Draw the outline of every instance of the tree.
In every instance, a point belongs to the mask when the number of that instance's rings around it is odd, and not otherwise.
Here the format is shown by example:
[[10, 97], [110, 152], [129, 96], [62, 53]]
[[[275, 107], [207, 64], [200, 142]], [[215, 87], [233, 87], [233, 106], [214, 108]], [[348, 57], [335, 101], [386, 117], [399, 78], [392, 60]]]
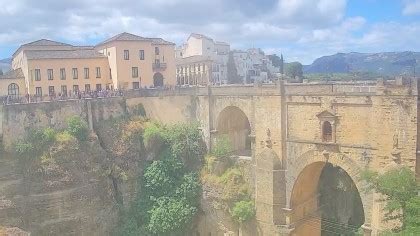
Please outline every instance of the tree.
[[0, 71], [0, 75], [3, 75], [3, 72], [1, 68]]
[[280, 66], [280, 72], [283, 76], [284, 72], [284, 61], [283, 56], [281, 53]]
[[143, 139], [149, 145], [156, 145], [159, 149], [156, 153], [155, 160], [148, 165], [143, 174], [139, 179], [139, 191], [134, 202], [131, 205], [128, 212], [123, 212], [119, 226], [116, 235], [158, 235], [162, 236], [167, 235], [176, 236], [181, 235], [185, 235], [189, 228], [195, 215], [198, 211], [201, 192], [201, 186], [197, 172], [193, 170], [193, 163], [200, 162], [203, 158], [204, 152], [201, 146], [202, 142], [199, 129], [197, 124], [192, 125], [182, 124], [167, 126], [156, 123], [149, 123], [144, 130]]
[[280, 68], [281, 66], [281, 59], [278, 55], [274, 54], [270, 55], [268, 55], [269, 60], [271, 61], [273, 66], [276, 67]]
[[279, 71], [282, 75], [284, 72], [284, 61], [282, 53], [280, 57], [275, 54], [272, 55], [268, 55], [269, 60], [271, 61], [273, 66], [279, 68]]
[[239, 76], [237, 70], [236, 65], [234, 59], [233, 52], [231, 52], [230, 51], [229, 56], [227, 63], [227, 71], [228, 83], [231, 84], [239, 84], [243, 83], [243, 82]]
[[420, 233], [420, 198], [417, 194], [418, 190], [414, 173], [408, 167], [397, 167], [389, 170], [382, 174], [379, 174], [375, 172], [365, 171], [362, 174], [362, 179], [366, 180], [369, 184], [369, 189], [373, 189], [384, 195], [385, 206], [386, 214], [385, 216], [387, 221], [392, 220], [398, 220], [402, 223], [400, 228], [395, 229], [396, 232], [405, 233], [409, 236], [411, 232], [416, 232]]
[[231, 214], [234, 220], [240, 224], [242, 224], [248, 221], [254, 217], [255, 215], [255, 209], [253, 201], [239, 201], [238, 203], [237, 201], [231, 211]]
[[290, 78], [296, 79], [296, 77], [302, 77], [303, 75], [303, 67], [301, 63], [297, 62], [292, 62], [287, 64], [286, 63], [285, 71], [287, 76], [292, 77]]

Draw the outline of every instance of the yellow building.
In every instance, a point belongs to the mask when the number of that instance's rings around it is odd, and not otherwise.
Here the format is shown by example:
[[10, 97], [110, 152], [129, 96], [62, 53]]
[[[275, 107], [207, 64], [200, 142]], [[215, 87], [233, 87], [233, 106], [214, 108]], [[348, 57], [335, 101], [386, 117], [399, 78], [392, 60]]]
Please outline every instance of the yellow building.
[[[146, 38], [127, 33], [121, 33], [95, 46], [76, 46], [44, 39], [21, 45], [13, 55], [12, 64], [12, 71], [19, 71], [19, 76], [15, 73], [9, 73], [8, 77], [14, 76], [13, 79], [19, 81], [19, 95], [51, 96], [66, 96], [81, 92], [98, 91], [108, 89], [137, 89], [143, 87], [153, 87], [176, 85], [175, 44], [159, 38]], [[6, 82], [2, 82], [0, 95], [8, 95]]]
[[114, 86], [124, 89], [136, 89], [140, 87], [158, 87], [166, 85], [172, 86], [176, 84], [175, 48], [175, 44], [164, 40], [160, 38], [147, 38], [127, 33], [122, 33], [103, 42], [96, 46], [97, 50], [107, 56], [109, 63], [114, 84]]
[[1, 97], [5, 98], [2, 100], [7, 101], [6, 97], [9, 96], [10, 98], [8, 99], [16, 99], [20, 97], [25, 94], [25, 88], [24, 77], [23, 73], [21, 69], [16, 69], [18, 70], [12, 70], [8, 72], [3, 75], [0, 75], [0, 97]]
[[12, 69], [22, 69], [25, 80], [25, 94], [40, 96], [53, 96], [62, 95], [66, 96], [79, 91], [85, 91], [102, 90], [112, 85], [109, 75], [109, 67], [107, 58], [92, 47], [79, 47], [44, 39], [23, 45], [14, 53], [12, 63]]

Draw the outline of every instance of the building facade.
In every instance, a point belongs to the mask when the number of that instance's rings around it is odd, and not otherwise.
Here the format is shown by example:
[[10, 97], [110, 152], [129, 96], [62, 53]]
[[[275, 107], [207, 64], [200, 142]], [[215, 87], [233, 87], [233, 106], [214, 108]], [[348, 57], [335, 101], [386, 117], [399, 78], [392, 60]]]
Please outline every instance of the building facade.
[[110, 72], [114, 86], [123, 89], [137, 89], [141, 87], [160, 87], [165, 85], [172, 86], [176, 85], [175, 44], [164, 40], [160, 38], [147, 38], [127, 33], [122, 33], [111, 38], [99, 44], [95, 47], [99, 52], [108, 57]]
[[242, 79], [243, 83], [264, 82], [268, 82], [275, 78], [280, 71], [280, 68], [273, 66], [272, 62], [265, 54], [261, 49], [256, 48], [252, 48], [245, 51], [238, 50], [232, 51], [233, 57], [237, 71], [238, 76]]
[[12, 99], [16, 99], [23, 95], [25, 91], [25, 82], [23, 73], [21, 69], [16, 69], [18, 70], [12, 70], [7, 72], [3, 75], [0, 75], [0, 97], [4, 97], [9, 96], [11, 100]]
[[6, 81], [12, 81], [19, 86], [19, 96], [25, 95], [42, 97], [47, 96], [67, 96], [82, 92], [86, 92], [119, 89], [138, 89], [144, 87], [154, 87], [171, 86], [176, 84], [175, 44], [159, 38], [147, 38], [127, 33], [121, 33], [95, 46], [76, 46], [44, 39], [21, 45], [13, 55], [12, 64], [12, 71], [2, 76], [1, 95], [13, 95], [5, 88], [9, 86]]
[[[177, 61], [176, 59], [177, 69], [177, 81], [181, 83], [178, 85], [192, 85], [190, 79], [186, 80], [184, 78], [192, 78], [192, 81], [203, 81], [198, 84], [204, 85], [209, 84], [226, 84], [228, 79], [227, 76], [227, 65], [230, 49], [230, 45], [227, 43], [215, 41], [207, 36], [193, 33], [188, 37], [187, 42], [177, 49], [176, 53]], [[203, 72], [206, 73], [203, 79]]]

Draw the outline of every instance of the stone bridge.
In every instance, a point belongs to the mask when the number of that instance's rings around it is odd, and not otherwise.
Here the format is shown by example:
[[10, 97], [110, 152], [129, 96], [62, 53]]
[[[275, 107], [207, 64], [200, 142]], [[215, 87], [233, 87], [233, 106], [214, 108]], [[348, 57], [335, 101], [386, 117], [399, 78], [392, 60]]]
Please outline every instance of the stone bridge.
[[[373, 170], [380, 171], [394, 165], [404, 165], [416, 170], [418, 126], [418, 94], [416, 81], [397, 80], [389, 83], [381, 80], [372, 83], [332, 84], [287, 84], [283, 83], [253, 86], [200, 87], [167, 91], [152, 90], [144, 91], [132, 91], [123, 97], [92, 100], [81, 100], [0, 106], [0, 128], [3, 144], [6, 150], [30, 128], [47, 126], [64, 127], [66, 116], [78, 115], [86, 119], [92, 128], [96, 122], [130, 112], [139, 104], [143, 105], [149, 117], [167, 123], [193, 121], [200, 122], [205, 141], [210, 150], [219, 137], [228, 137], [238, 155], [250, 157], [254, 172], [255, 197], [257, 226], [256, 235], [321, 235], [321, 224], [329, 224], [334, 228], [336, 223], [321, 221], [318, 210], [322, 204], [319, 187], [326, 169], [338, 170], [337, 175], [347, 176], [356, 195], [354, 202], [359, 202], [358, 220], [354, 220], [354, 215], [348, 215], [344, 222], [351, 226], [363, 228], [365, 235], [376, 235], [378, 231], [384, 228], [382, 207], [376, 200], [376, 194], [363, 191], [364, 184], [359, 177], [361, 171], [367, 168]], [[216, 231], [211, 235], [218, 235]]]

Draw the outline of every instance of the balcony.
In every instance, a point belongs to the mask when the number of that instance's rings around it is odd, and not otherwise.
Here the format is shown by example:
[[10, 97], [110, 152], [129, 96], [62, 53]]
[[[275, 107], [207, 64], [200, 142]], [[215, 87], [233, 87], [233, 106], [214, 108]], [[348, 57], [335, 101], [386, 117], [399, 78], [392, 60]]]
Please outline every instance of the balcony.
[[165, 70], [167, 67], [167, 63], [153, 63], [152, 66], [154, 71], [158, 71]]

